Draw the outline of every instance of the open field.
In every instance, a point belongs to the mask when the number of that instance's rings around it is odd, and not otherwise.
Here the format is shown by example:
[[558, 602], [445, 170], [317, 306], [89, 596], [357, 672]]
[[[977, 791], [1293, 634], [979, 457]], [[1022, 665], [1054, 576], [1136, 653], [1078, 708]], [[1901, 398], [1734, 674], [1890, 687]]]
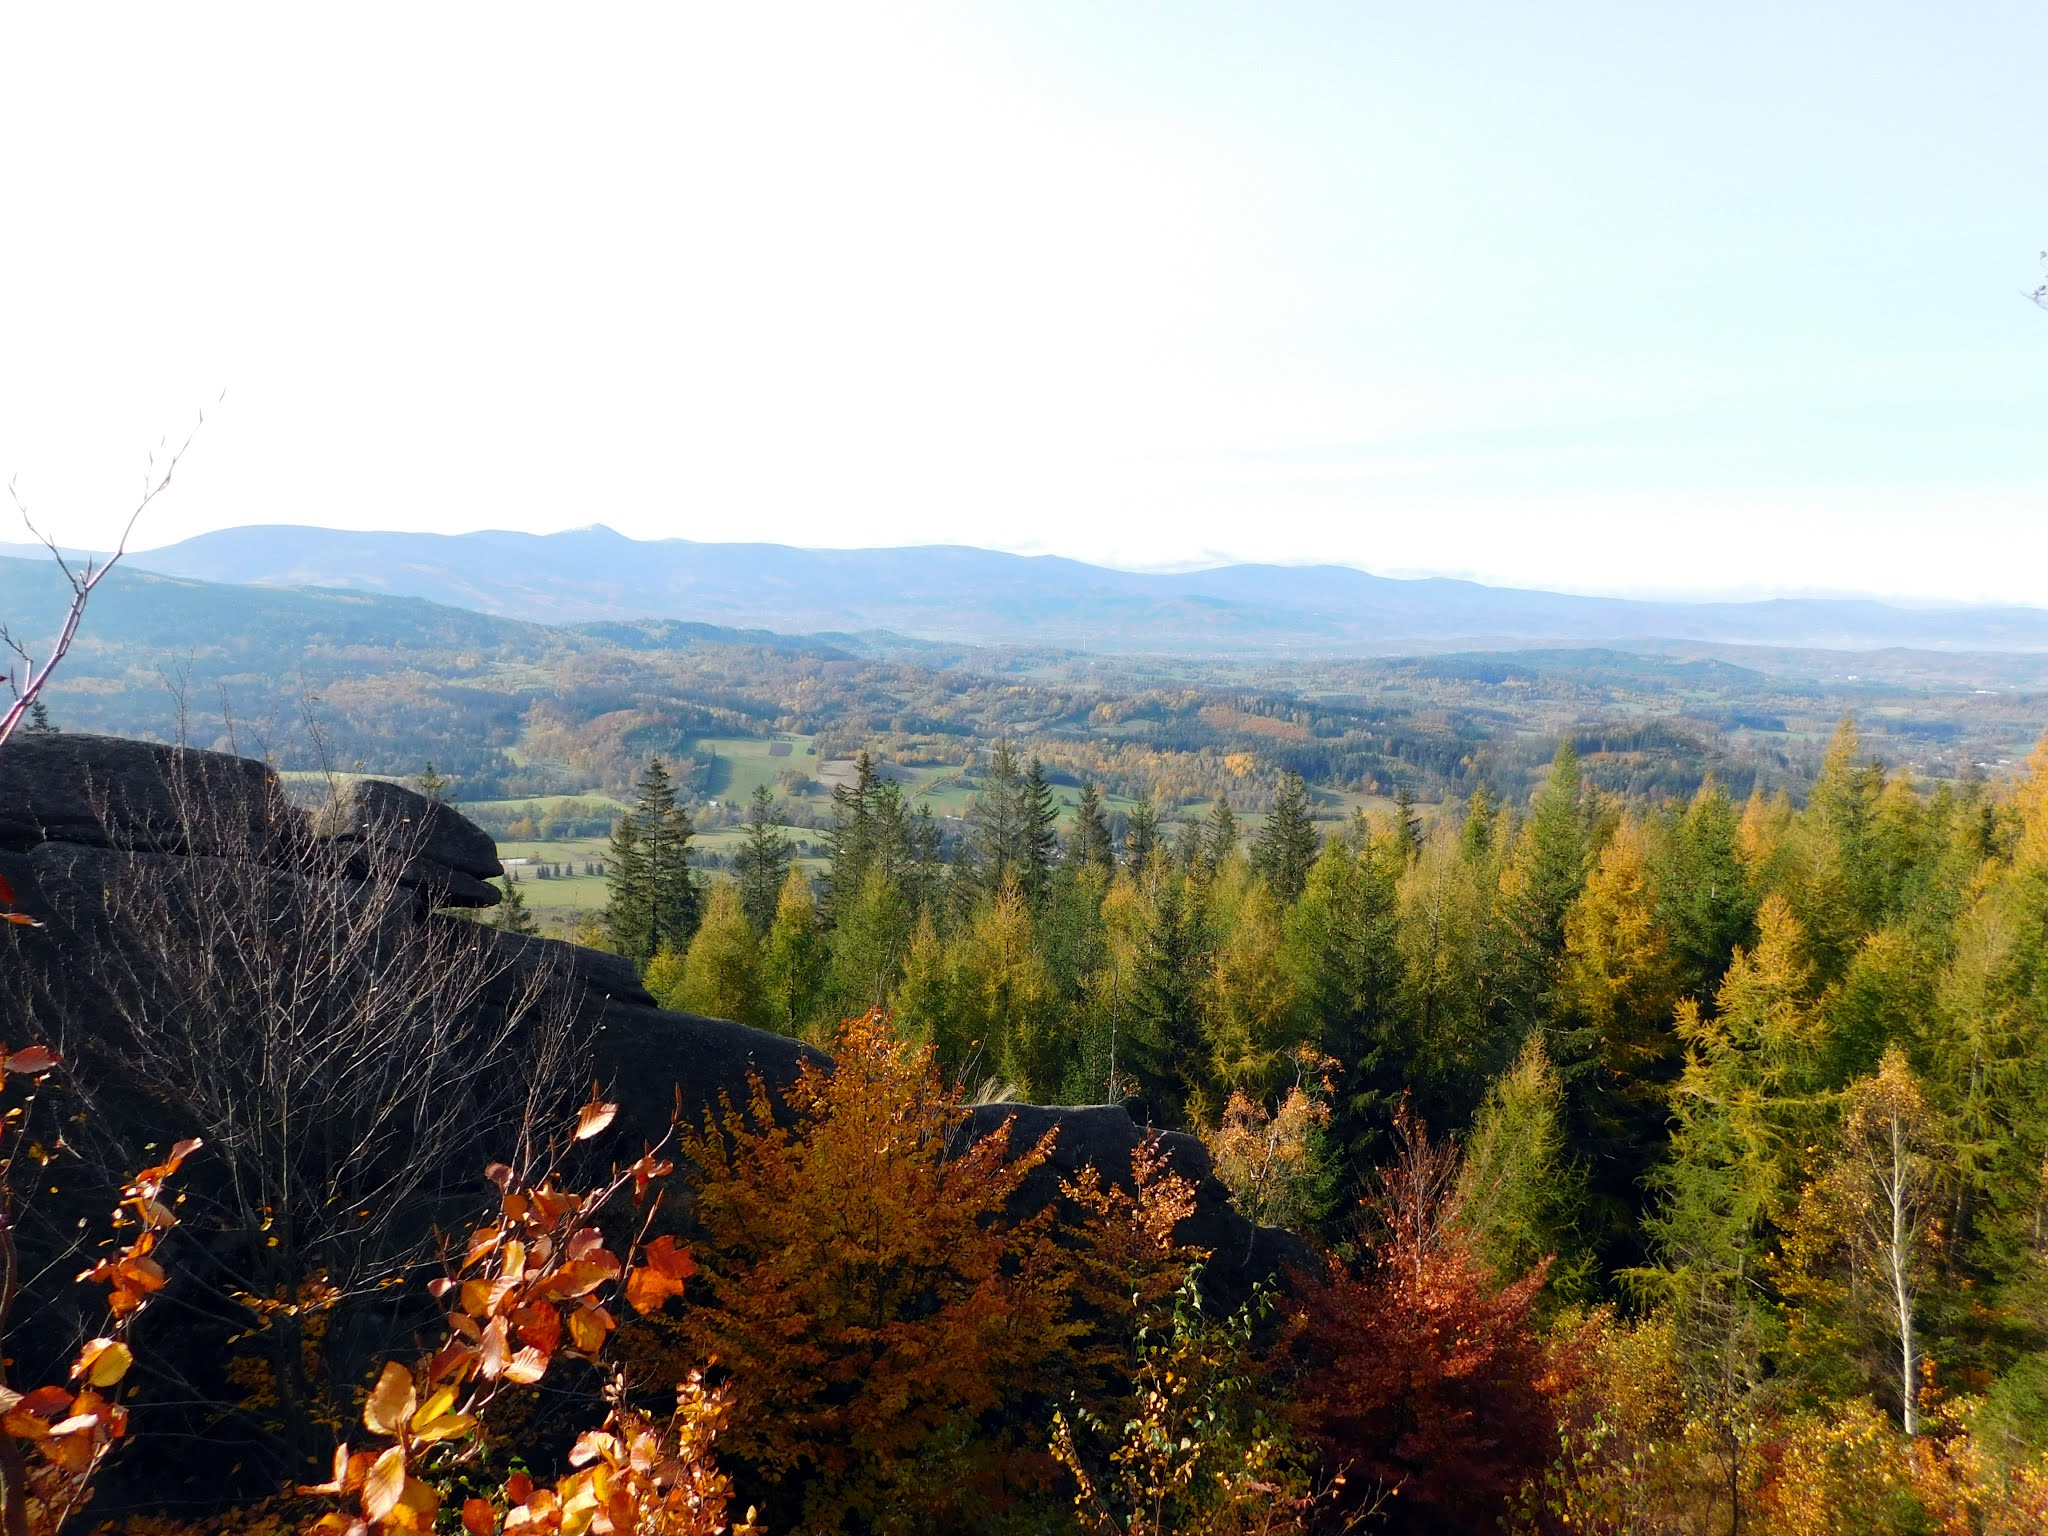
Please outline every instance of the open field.
[[814, 738], [780, 733], [764, 738], [731, 736], [699, 737], [685, 744], [685, 753], [703, 765], [697, 788], [703, 799], [746, 803], [760, 786], [765, 785], [779, 797], [787, 792], [781, 777], [794, 771], [815, 782], [821, 766]]

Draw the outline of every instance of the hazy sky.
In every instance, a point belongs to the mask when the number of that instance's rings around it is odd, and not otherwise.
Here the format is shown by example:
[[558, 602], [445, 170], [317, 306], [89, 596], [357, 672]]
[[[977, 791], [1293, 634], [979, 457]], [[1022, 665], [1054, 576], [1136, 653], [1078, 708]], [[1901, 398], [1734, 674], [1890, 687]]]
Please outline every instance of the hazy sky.
[[103, 541], [139, 480], [143, 449], [208, 406], [209, 424], [142, 543], [253, 521], [443, 530], [611, 525], [634, 535], [846, 545], [963, 542], [1147, 566], [1231, 558], [1328, 561], [1582, 590], [1848, 589], [2048, 603], [2048, 315], [2026, 303], [2048, 235], [2048, 5], [1924, 4], [1030, 4], [1003, 6], [29, 6], [0, 15], [0, 468], [66, 540]]

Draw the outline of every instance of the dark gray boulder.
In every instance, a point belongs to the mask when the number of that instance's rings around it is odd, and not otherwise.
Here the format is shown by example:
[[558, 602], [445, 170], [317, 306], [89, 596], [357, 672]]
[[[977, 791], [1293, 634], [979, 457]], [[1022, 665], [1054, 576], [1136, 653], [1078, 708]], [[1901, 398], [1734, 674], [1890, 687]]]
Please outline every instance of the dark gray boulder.
[[478, 880], [498, 878], [504, 873], [493, 838], [451, 806], [430, 800], [414, 790], [383, 780], [357, 780], [346, 786], [336, 804], [320, 816], [319, 831], [324, 837], [393, 840], [401, 838], [408, 854]]
[[787, 1087], [805, 1061], [829, 1067], [829, 1057], [800, 1041], [730, 1022], [619, 1000], [608, 1002], [599, 1014], [592, 1046], [596, 1082], [621, 1106], [616, 1131], [620, 1152], [637, 1152], [643, 1144], [659, 1141], [676, 1114], [691, 1125], [701, 1124], [706, 1112], [719, 1113], [726, 1102], [744, 1109], [756, 1074], [772, 1091]]
[[[965, 1131], [972, 1140], [1004, 1132], [1012, 1151], [1021, 1152], [1037, 1145], [1049, 1132], [1054, 1136], [1049, 1158], [1028, 1176], [1016, 1197], [1021, 1208], [1032, 1211], [1060, 1199], [1060, 1185], [1092, 1166], [1107, 1182], [1130, 1187], [1134, 1155], [1149, 1133], [1122, 1105], [1055, 1107], [1002, 1103], [975, 1107]], [[1228, 1190], [1216, 1176], [1208, 1150], [1195, 1135], [1165, 1130], [1157, 1134], [1170, 1171], [1187, 1181], [1195, 1193], [1195, 1210], [1176, 1232], [1178, 1240], [1210, 1253], [1205, 1293], [1214, 1301], [1232, 1305], [1243, 1299], [1251, 1282], [1289, 1268], [1308, 1269], [1310, 1258], [1304, 1245], [1289, 1232], [1255, 1226], [1235, 1208]]]
[[512, 933], [491, 926], [479, 930], [495, 949], [510, 974], [523, 981], [541, 970], [560, 977], [568, 988], [592, 1009], [594, 1014], [613, 1002], [653, 1008], [656, 1000], [645, 989], [633, 964], [622, 956], [538, 936]]
[[95, 734], [18, 732], [0, 752], [0, 847], [23, 850], [44, 841], [203, 854], [254, 846], [291, 833], [298, 823], [274, 775], [264, 764], [226, 754]]
[[485, 908], [499, 904], [500, 892], [484, 882], [504, 875], [493, 838], [454, 809], [402, 786], [382, 780], [357, 780], [346, 786], [337, 799], [313, 818], [314, 835], [337, 842], [371, 845], [405, 856], [404, 883], [421, 890], [436, 907]]

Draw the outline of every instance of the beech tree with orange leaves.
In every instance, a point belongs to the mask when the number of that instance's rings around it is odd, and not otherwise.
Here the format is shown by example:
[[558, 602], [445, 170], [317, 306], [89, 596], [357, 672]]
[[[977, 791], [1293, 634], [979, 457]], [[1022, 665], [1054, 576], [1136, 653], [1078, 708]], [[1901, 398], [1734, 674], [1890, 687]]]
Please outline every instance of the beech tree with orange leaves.
[[1356, 1488], [1386, 1491], [1389, 1528], [1399, 1531], [1490, 1532], [1497, 1529], [1512, 1496], [1547, 1463], [1557, 1443], [1556, 1415], [1544, 1388], [1549, 1371], [1533, 1317], [1548, 1265], [1504, 1285], [1496, 1280], [1457, 1218], [1458, 1155], [1454, 1146], [1435, 1142], [1405, 1108], [1394, 1119], [1395, 1161], [1379, 1174], [1366, 1206], [1371, 1223], [1364, 1259], [1355, 1269], [1333, 1259], [1323, 1279], [1304, 1285], [1297, 1315], [1301, 1424]]
[[899, 1039], [878, 1011], [842, 1025], [831, 1071], [808, 1063], [778, 1102], [757, 1078], [745, 1112], [712, 1117], [680, 1136], [681, 1151], [695, 1171], [700, 1273], [674, 1331], [687, 1359], [715, 1359], [733, 1389], [729, 1450], [761, 1481], [774, 1517], [813, 1530], [925, 1531], [956, 1524], [961, 1509], [995, 1510], [1050, 1472], [1039, 1446], [986, 1425], [1038, 1385], [1081, 1327], [1069, 1314], [1071, 1266], [1052, 1236], [1053, 1210], [1007, 1221], [1011, 1198], [1051, 1152], [1050, 1141], [1013, 1149], [1004, 1130], [966, 1145], [966, 1111], [943, 1084], [930, 1050]]

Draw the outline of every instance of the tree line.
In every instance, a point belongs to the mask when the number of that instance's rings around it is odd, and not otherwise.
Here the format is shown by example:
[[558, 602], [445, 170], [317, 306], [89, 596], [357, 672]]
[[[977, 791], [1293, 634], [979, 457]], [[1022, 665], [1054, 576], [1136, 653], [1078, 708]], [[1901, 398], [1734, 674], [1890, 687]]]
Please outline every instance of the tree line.
[[[786, 839], [758, 807], [735, 880], [673, 889], [666, 919], [644, 917], [656, 877], [626, 893], [610, 931], [664, 1003], [828, 1041], [833, 1021], [879, 1008], [970, 1097], [1129, 1105], [1142, 1121], [1202, 1134], [1241, 1199], [1339, 1251], [1357, 1239], [1360, 1203], [1417, 1132], [1451, 1150], [1445, 1201], [1500, 1287], [1535, 1279], [1543, 1326], [1574, 1334], [1606, 1391], [1664, 1393], [1630, 1465], [1662, 1467], [1661, 1530], [1735, 1528], [1783, 1505], [1785, 1456], [1898, 1512], [1936, 1497], [1907, 1475], [1911, 1453], [1967, 1430], [1987, 1465], [2019, 1466], [2048, 1448], [2048, 745], [2013, 793], [1970, 782], [1923, 786], [1868, 759], [1845, 720], [1803, 807], [1756, 790], [1740, 803], [1711, 779], [1684, 802], [1615, 797], [1591, 789], [1568, 742], [1526, 804], [1476, 793], [1460, 808], [1363, 817], [1325, 835], [1294, 777], [1249, 837], [1226, 802], [1169, 830], [1141, 806], [1118, 845], [1093, 785], [1062, 829], [1043, 767], [998, 747], [964, 829], [949, 834], [864, 757], [836, 800], [829, 869], [817, 880], [792, 867]], [[1609, 1440], [1565, 1449], [1605, 1468], [1557, 1497], [1619, 1499]]]

